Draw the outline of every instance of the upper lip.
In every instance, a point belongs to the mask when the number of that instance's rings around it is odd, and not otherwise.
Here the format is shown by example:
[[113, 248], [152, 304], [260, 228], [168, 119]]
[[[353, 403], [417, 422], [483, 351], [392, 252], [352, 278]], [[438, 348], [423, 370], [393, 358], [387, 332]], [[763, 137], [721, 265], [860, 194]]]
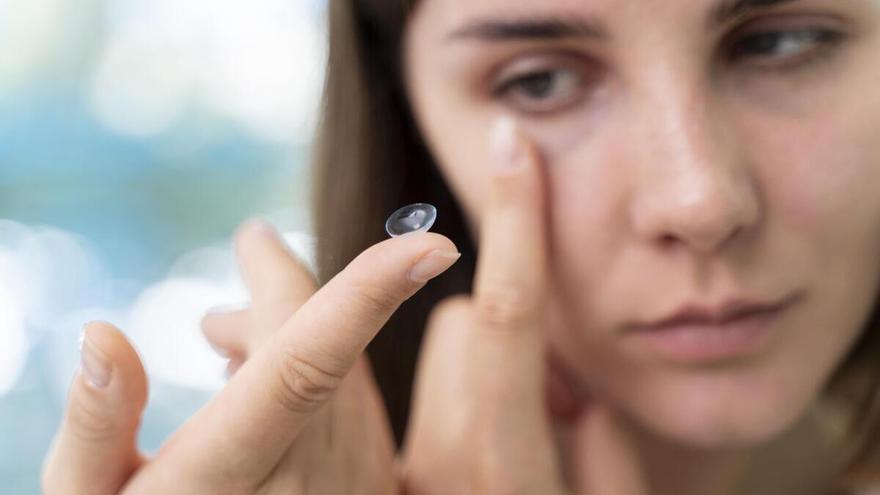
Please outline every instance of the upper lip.
[[658, 321], [638, 323], [632, 327], [637, 330], [647, 330], [684, 325], [720, 325], [740, 317], [752, 314], [778, 310], [789, 303], [794, 296], [791, 296], [774, 302], [763, 302], [740, 297], [729, 298], [715, 304], [695, 302], [691, 302], [681, 306], [670, 315]]

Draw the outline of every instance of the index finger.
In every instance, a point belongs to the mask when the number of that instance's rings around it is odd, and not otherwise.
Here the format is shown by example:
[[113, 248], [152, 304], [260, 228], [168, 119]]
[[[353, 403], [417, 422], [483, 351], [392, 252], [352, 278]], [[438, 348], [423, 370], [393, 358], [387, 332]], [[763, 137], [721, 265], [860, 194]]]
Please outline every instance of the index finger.
[[496, 123], [493, 133], [493, 170], [489, 183], [489, 204], [482, 223], [474, 296], [478, 317], [483, 325], [499, 330], [519, 333], [536, 331], [543, 304], [547, 275], [546, 230], [547, 225], [543, 171], [533, 144], [523, 135], [512, 118], [504, 117]]
[[469, 359], [479, 363], [479, 371], [473, 378], [480, 401], [487, 410], [495, 411], [499, 423], [509, 424], [511, 428], [543, 429], [546, 425], [544, 403], [545, 356], [543, 335], [541, 331], [548, 283], [547, 214], [544, 171], [537, 150], [510, 118], [496, 122], [493, 139], [494, 169], [489, 182], [489, 204], [483, 220], [473, 301], [473, 313], [476, 325], [469, 346]]
[[[430, 279], [448, 269], [459, 256], [453, 243], [445, 237], [434, 233], [414, 233], [386, 240], [367, 249], [309, 299], [236, 373], [217, 397], [195, 415], [180, 432], [188, 440], [177, 443], [174, 460], [181, 463], [198, 463], [184, 468], [216, 478], [225, 477], [226, 481], [263, 480], [289, 448], [304, 425], [320, 406], [327, 402], [368, 344], [402, 302], [410, 297]], [[198, 430], [187, 435], [184, 429]]]
[[[469, 486], [473, 479], [496, 480], [509, 492], [564, 494], [559, 459], [543, 397], [546, 369], [542, 327], [547, 280], [546, 213], [543, 170], [536, 150], [510, 120], [501, 120], [493, 131], [493, 167], [504, 167], [490, 174], [487, 209], [482, 219], [478, 263], [474, 292], [470, 300], [453, 299], [433, 311], [418, 369], [412, 417], [405, 450], [407, 466], [417, 477], [433, 470], [450, 474], [450, 483]], [[457, 478], [455, 473], [469, 473], [465, 479]], [[420, 489], [417, 482], [407, 488]]]

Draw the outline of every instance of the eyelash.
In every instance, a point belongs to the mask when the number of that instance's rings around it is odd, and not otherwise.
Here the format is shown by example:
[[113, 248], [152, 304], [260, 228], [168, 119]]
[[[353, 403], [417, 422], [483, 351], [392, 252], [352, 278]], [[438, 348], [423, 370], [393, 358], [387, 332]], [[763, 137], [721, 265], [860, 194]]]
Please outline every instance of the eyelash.
[[[796, 45], [815, 45], [815, 48], [798, 51], [792, 57], [755, 56], [750, 58], [763, 59], [791, 58], [781, 63], [769, 64], [761, 62], [751, 64], [762, 70], [772, 73], [796, 73], [810, 68], [833, 55], [835, 47], [845, 40], [846, 36], [843, 32], [820, 28], [799, 28], [801, 29], [755, 31], [739, 38], [733, 45], [728, 56], [734, 63], [742, 58], [749, 58], [747, 42], [757, 43], [758, 49], [762, 48], [762, 41], [771, 40], [770, 53], [776, 53], [785, 47], [786, 40], [793, 39]], [[515, 98], [517, 94], [529, 93], [525, 85], [531, 82], [539, 82], [543, 79], [553, 88], [558, 82], [560, 75], [575, 78], [578, 85], [583, 86], [590, 77], [576, 70], [563, 68], [549, 68], [545, 70], [536, 70], [507, 78], [499, 83], [492, 91], [494, 97], [502, 100]], [[569, 107], [583, 97], [568, 96], [562, 103], [552, 103], [553, 109], [520, 109], [523, 113], [540, 115], [549, 114]], [[541, 106], [541, 97], [537, 97], [537, 106]], [[529, 95], [521, 98], [529, 99]], [[583, 92], [581, 88], [577, 90]]]
[[[830, 54], [830, 50], [844, 39], [845, 35], [841, 32], [827, 29], [815, 28], [798, 29], [775, 31], [759, 31], [743, 37], [740, 41], [749, 40], [759, 40], [768, 37], [776, 41], [773, 46], [778, 48], [785, 45], [777, 40], [796, 39], [795, 43], [799, 43], [799, 38], [807, 38], [806, 44], [814, 43], [816, 49], [805, 51], [805, 55], [795, 56], [794, 60], [771, 66], [771, 70], [783, 71], [791, 69], [797, 69], [809, 67], [811, 63]], [[738, 57], [741, 52], [738, 48], [731, 53], [733, 58]]]

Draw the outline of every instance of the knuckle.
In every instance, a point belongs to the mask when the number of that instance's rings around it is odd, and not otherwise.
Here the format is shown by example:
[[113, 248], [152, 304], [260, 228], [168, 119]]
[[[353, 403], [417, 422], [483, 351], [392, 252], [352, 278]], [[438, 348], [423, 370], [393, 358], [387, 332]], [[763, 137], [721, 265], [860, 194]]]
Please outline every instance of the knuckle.
[[301, 353], [290, 349], [286, 349], [280, 353], [280, 381], [277, 400], [286, 409], [295, 413], [312, 413], [327, 401], [343, 380], [344, 374], [330, 371], [302, 357]]
[[400, 294], [392, 289], [384, 287], [379, 287], [368, 284], [359, 284], [354, 287], [355, 300], [354, 305], [364, 314], [369, 315], [386, 314], [394, 311], [400, 303], [403, 298]]
[[537, 299], [529, 295], [524, 291], [509, 284], [496, 283], [490, 284], [477, 295], [475, 302], [475, 310], [478, 321], [490, 328], [503, 328], [514, 327], [531, 323], [535, 320], [535, 316], [537, 312]]

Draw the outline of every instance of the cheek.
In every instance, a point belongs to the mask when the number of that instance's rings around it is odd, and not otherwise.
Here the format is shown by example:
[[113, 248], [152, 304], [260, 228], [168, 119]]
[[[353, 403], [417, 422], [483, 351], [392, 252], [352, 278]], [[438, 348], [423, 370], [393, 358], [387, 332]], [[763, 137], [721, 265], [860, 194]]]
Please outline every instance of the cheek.
[[[866, 227], [876, 233], [880, 216], [880, 196], [876, 193], [880, 180], [880, 133], [876, 133], [879, 111], [868, 121], [845, 116], [816, 123], [784, 127], [766, 126], [765, 132], [761, 132], [764, 126], [754, 126], [756, 132], [749, 139], [765, 158], [756, 158], [755, 162], [771, 208], [797, 231], [815, 234], [838, 245], [845, 240], [836, 238], [830, 233], [837, 232], [846, 236], [864, 234]], [[857, 243], [849, 245], [865, 245], [862, 239]]]
[[548, 160], [549, 204], [551, 222], [549, 229], [550, 264], [553, 275], [547, 329], [548, 338], [551, 348], [582, 382], [596, 393], [608, 383], [602, 377], [612, 373], [623, 382], [633, 381], [635, 366], [614, 350], [614, 333], [622, 318], [633, 318], [619, 297], [640, 299], [639, 287], [619, 285], [638, 262], [626, 248], [633, 240], [627, 233], [626, 203], [627, 179], [624, 159], [628, 145], [625, 132], [602, 132], [604, 141], [600, 147], [588, 142], [579, 146], [556, 147], [557, 141], [544, 146], [552, 150]]
[[798, 123], [754, 122], [748, 140], [756, 145], [761, 157], [769, 157], [763, 162], [753, 160], [764, 188], [769, 242], [773, 245], [779, 265], [787, 267], [786, 271], [800, 270], [824, 306], [824, 311], [832, 317], [828, 324], [841, 330], [812, 335], [812, 340], [834, 350], [852, 335], [841, 329], [850, 328], [869, 310], [880, 276], [880, 198], [876, 192], [880, 183], [880, 134], [876, 130], [880, 124], [880, 106], [846, 105], [842, 102], [835, 111], [813, 116]]
[[765, 114], [737, 120], [741, 141], [748, 144], [738, 165], [747, 167], [761, 198], [762, 218], [742, 248], [750, 261], [734, 268], [744, 282], [774, 288], [806, 287], [811, 297], [785, 326], [774, 352], [756, 364], [728, 374], [697, 371], [690, 374], [661, 368], [623, 352], [616, 346], [614, 325], [633, 317], [632, 311], [648, 306], [667, 283], [659, 277], [672, 262], [632, 235], [627, 214], [626, 143], [603, 140], [602, 149], [582, 147], [549, 163], [552, 257], [555, 279], [547, 333], [552, 349], [587, 386], [608, 394], [648, 426], [676, 437], [710, 445], [757, 442], [776, 434], [797, 418], [820, 391], [823, 383], [855, 340], [875, 300], [880, 280], [880, 177], [880, 108], [843, 105], [796, 121], [772, 119]]
[[[589, 141], [560, 153], [557, 148], [547, 163], [548, 168], [550, 223], [548, 231], [551, 267], [559, 299], [573, 313], [568, 317], [578, 322], [570, 328], [575, 328], [581, 338], [590, 339], [592, 334], [609, 332], [610, 327], [620, 324], [622, 318], [632, 318], [633, 314], [624, 311], [619, 296], [623, 294], [639, 299], [639, 287], [615, 285], [623, 280], [621, 276], [637, 269], [640, 261], [633, 256], [633, 242], [627, 212], [627, 200], [630, 178], [626, 166], [626, 150], [631, 146], [626, 133], [612, 130], [603, 131], [596, 141]], [[602, 140], [601, 146], [594, 144]]]

